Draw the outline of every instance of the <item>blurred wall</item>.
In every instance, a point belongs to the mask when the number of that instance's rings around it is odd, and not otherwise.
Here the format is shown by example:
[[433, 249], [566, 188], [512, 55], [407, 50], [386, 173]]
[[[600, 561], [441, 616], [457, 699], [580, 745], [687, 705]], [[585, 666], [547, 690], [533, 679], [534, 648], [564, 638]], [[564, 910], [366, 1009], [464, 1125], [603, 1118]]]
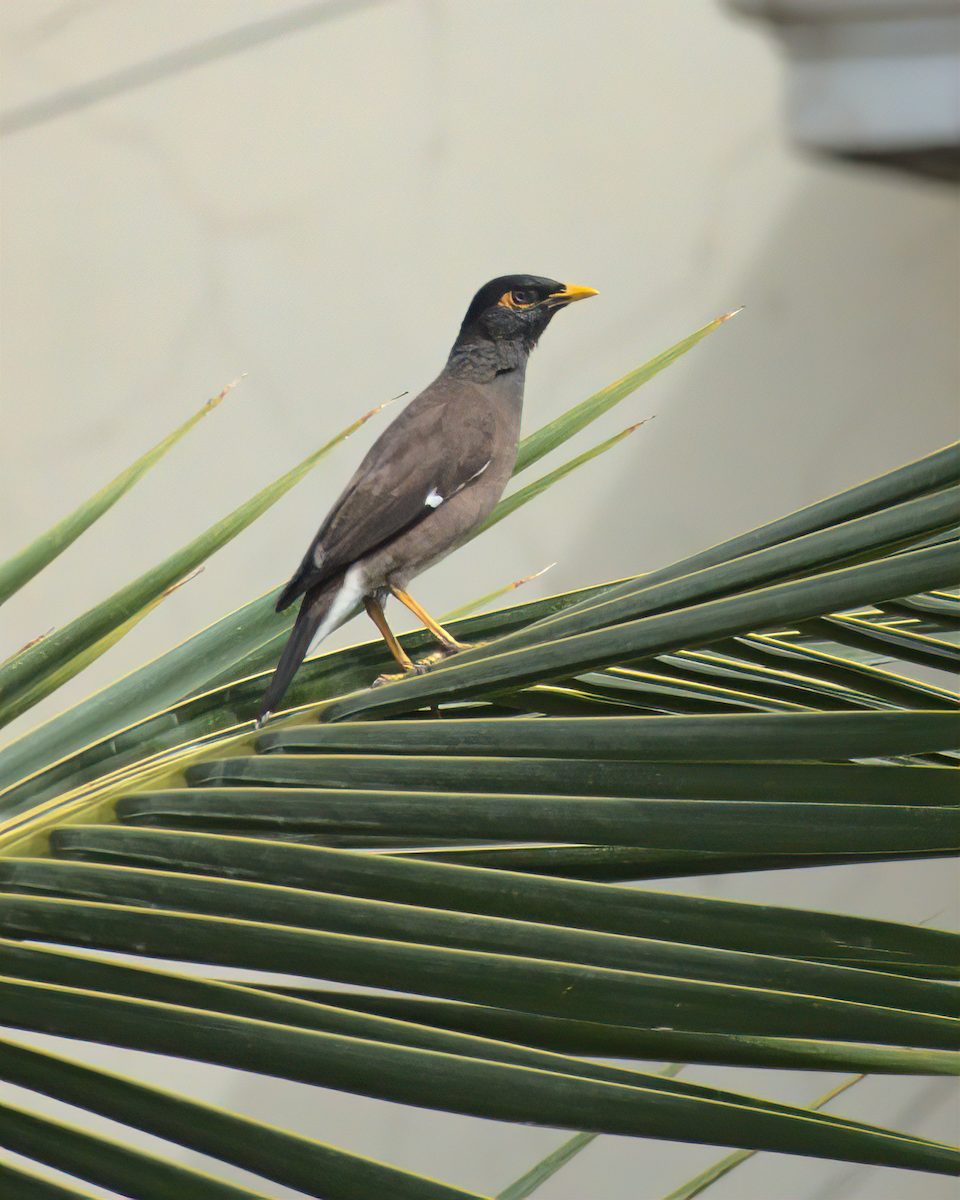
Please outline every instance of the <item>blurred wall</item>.
[[[238, 376], [247, 376], [210, 417], [77, 545], [4, 607], [0, 657], [97, 602], [215, 521], [373, 405], [426, 384], [441, 367], [472, 292], [492, 275], [524, 270], [599, 288], [600, 297], [561, 315], [548, 330], [527, 374], [527, 432], [719, 314], [743, 304], [747, 309], [576, 441], [567, 457], [643, 417], [656, 416], [621, 445], [425, 576], [415, 593], [436, 614], [557, 561], [552, 572], [520, 593], [525, 599], [650, 569], [936, 449], [956, 437], [957, 195], [947, 185], [801, 159], [784, 140], [780, 119], [781, 69], [773, 43], [708, 0], [640, 4], [625, 0], [414, 0], [339, 6], [341, 14], [4, 138], [2, 541], [9, 554], [71, 509]], [[1, 4], [4, 110], [285, 12], [291, 1], [68, 3], [9, 0]], [[86, 673], [2, 733], [7, 740], [283, 581], [389, 411], [374, 420]], [[555, 1132], [496, 1129], [467, 1143], [479, 1122], [432, 1116], [431, 1133], [411, 1132], [415, 1115], [333, 1095], [316, 1137], [360, 1141], [367, 1152], [482, 1189], [503, 1185], [563, 1138]], [[682, 1181], [716, 1154], [666, 1146], [657, 1176], [647, 1144], [605, 1138], [581, 1158], [589, 1183], [571, 1166], [542, 1196], [645, 1197]], [[904, 1093], [882, 1079], [869, 1119], [906, 1122], [930, 1136], [951, 1135], [939, 1084]], [[802, 1193], [794, 1161], [795, 1195], [897, 1196], [906, 1176], [813, 1164]], [[886, 878], [831, 874], [823, 905], [882, 916]], [[903, 869], [918, 921], [942, 906], [934, 871]], [[767, 877], [746, 897], [803, 903], [787, 876]], [[295, 1089], [278, 1086], [273, 1117], [301, 1121]], [[769, 1175], [716, 1194], [768, 1196], [784, 1160]], [[940, 1180], [909, 1176], [914, 1200], [947, 1195]], [[329, 646], [373, 636], [358, 620]], [[258, 1081], [245, 1099], [256, 1107], [270, 1091]], [[722, 891], [722, 881], [691, 881], [690, 890]]]

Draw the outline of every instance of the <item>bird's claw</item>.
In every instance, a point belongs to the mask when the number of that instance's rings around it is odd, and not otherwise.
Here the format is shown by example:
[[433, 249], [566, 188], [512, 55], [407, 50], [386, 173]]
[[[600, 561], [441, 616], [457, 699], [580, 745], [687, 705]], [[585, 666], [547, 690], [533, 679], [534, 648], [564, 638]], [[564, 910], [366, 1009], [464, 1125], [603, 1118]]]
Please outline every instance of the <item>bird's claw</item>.
[[450, 647], [443, 645], [431, 654], [417, 661], [415, 665], [415, 669], [420, 668], [426, 670], [440, 662], [466, 648], [465, 646]]
[[480, 643], [465, 643], [455, 642], [447, 643], [440, 643], [440, 648], [437, 653], [441, 657], [448, 657], [455, 654], [472, 649]]
[[465, 644], [457, 642], [453, 643], [439, 643], [438, 649], [431, 654], [413, 663], [405, 672], [396, 674], [382, 674], [373, 681], [372, 687], [376, 687], [404, 679], [411, 676], [425, 674], [434, 666], [451, 656], [463, 651], [471, 649], [484, 643]]
[[426, 674], [436, 660], [435, 655], [430, 658], [413, 663], [409, 669], [402, 673], [392, 674], [382, 674], [375, 679], [371, 686], [376, 687], [408, 678], [413, 676]]

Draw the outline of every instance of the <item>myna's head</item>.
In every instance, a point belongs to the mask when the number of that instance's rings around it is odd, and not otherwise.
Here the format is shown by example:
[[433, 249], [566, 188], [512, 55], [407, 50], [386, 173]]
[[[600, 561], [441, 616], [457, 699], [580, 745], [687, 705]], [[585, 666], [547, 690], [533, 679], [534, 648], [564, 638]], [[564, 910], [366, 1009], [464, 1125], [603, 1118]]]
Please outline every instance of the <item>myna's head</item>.
[[528, 275], [511, 275], [497, 278], [483, 286], [473, 299], [462, 324], [457, 344], [480, 340], [502, 343], [521, 343], [527, 351], [532, 349], [557, 310], [573, 302], [597, 294], [593, 288], [565, 285], [554, 280]]

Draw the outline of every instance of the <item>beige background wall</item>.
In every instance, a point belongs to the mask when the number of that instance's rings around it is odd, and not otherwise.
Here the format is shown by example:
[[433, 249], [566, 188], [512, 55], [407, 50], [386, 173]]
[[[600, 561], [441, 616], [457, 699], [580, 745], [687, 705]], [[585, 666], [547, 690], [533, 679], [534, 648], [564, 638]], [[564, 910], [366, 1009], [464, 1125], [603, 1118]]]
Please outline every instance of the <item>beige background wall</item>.
[[[571, 454], [645, 416], [657, 415], [622, 445], [423, 578], [416, 594], [437, 613], [557, 561], [524, 598], [647, 570], [924, 454], [956, 438], [957, 194], [943, 185], [802, 159], [785, 141], [779, 117], [781, 70], [774, 45], [709, 0], [480, 0], [377, 3], [4, 138], [2, 542], [15, 550], [105, 482], [239, 374], [248, 376], [211, 417], [82, 541], [3, 609], [0, 657], [104, 597], [212, 523], [374, 404], [425, 385], [439, 370], [473, 291], [495, 274], [525, 270], [599, 288], [600, 297], [557, 318], [529, 370], [525, 427], [529, 431], [720, 313], [744, 303], [747, 310], [581, 438]], [[2, 2], [5, 110], [286, 10], [290, 3], [158, 0], [88, 3]], [[305, 1111], [296, 1088], [159, 1063], [156, 1076], [382, 1158], [486, 1191], [502, 1187], [563, 1136], [415, 1112], [331, 1094], [328, 1112]], [[0, 735], [9, 739], [284, 580], [384, 417], [368, 426], [84, 675]], [[788, 873], [736, 882], [692, 880], [686, 890], [827, 907], [943, 923], [944, 874], [910, 866], [825, 873], [812, 896]], [[714, 1152], [604, 1138], [540, 1193], [545, 1199], [656, 1197], [716, 1158]], [[780, 1195], [785, 1169], [796, 1197], [947, 1197], [947, 1184], [937, 1179], [780, 1160], [766, 1154], [713, 1191], [721, 1198]], [[949, 1138], [955, 1121], [948, 1085], [875, 1079], [836, 1110]], [[824, 1076], [787, 1081], [764, 1075], [733, 1084], [805, 1102], [830, 1085]], [[371, 636], [359, 621], [337, 635], [340, 644]], [[691, 1078], [733, 1080], [732, 1072], [699, 1070]]]

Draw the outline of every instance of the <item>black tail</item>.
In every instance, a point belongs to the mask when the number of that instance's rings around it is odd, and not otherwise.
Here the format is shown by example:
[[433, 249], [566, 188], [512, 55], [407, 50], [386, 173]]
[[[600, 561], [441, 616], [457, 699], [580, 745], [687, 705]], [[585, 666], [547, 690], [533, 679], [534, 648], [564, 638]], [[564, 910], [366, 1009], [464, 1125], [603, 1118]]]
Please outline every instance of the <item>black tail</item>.
[[342, 581], [339, 576], [316, 591], [311, 591], [304, 595], [299, 612], [263, 699], [257, 721], [258, 727], [281, 701], [305, 656], [312, 640], [337, 595]]

